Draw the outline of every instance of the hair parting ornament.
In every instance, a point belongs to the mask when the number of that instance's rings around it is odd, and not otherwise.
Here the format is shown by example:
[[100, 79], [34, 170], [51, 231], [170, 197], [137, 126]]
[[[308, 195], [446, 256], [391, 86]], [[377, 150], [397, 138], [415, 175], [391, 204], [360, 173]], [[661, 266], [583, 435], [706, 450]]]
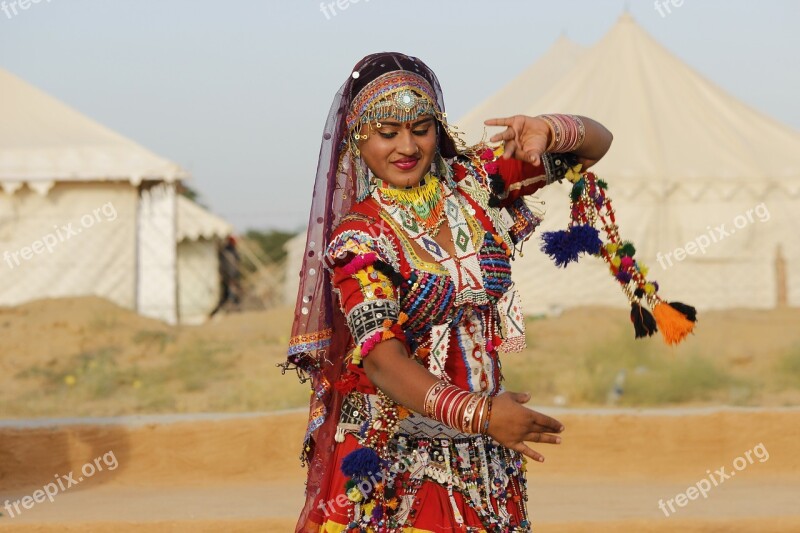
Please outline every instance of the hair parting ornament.
[[[572, 262], [577, 262], [581, 253], [588, 253], [602, 258], [609, 266], [610, 272], [620, 284], [631, 304], [631, 316], [636, 338], [650, 336], [659, 330], [666, 344], [677, 345], [693, 330], [698, 315], [694, 307], [678, 302], [666, 302], [658, 296], [659, 284], [655, 281], [647, 281], [646, 276], [648, 271], [646, 266], [634, 259], [636, 251], [633, 244], [620, 238], [611, 199], [607, 194], [607, 184], [590, 172], [582, 172], [580, 163], [568, 171], [565, 177], [573, 184], [571, 190], [571, 218], [568, 229], [543, 233], [542, 250], [552, 258], [557, 266], [565, 267]], [[601, 238], [600, 229], [605, 233], [605, 243]], [[649, 306], [652, 313], [645, 308], [643, 302]]]

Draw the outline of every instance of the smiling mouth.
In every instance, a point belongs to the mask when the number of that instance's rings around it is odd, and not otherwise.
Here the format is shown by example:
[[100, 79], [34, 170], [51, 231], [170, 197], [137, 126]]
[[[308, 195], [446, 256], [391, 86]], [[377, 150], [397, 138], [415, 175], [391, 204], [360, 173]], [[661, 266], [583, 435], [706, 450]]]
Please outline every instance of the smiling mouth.
[[402, 170], [410, 170], [414, 168], [418, 163], [418, 159], [408, 158], [409, 159], [404, 159], [392, 162], [392, 164]]

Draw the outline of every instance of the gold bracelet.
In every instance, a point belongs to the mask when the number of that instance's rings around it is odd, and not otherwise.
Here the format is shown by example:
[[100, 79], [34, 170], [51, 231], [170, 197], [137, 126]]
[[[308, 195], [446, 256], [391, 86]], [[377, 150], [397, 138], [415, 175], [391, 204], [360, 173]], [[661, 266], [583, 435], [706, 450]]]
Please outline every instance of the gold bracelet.
[[437, 399], [443, 390], [447, 387], [447, 383], [441, 380], [433, 384], [427, 391], [424, 401], [424, 415], [429, 418], [434, 418], [434, 411]]

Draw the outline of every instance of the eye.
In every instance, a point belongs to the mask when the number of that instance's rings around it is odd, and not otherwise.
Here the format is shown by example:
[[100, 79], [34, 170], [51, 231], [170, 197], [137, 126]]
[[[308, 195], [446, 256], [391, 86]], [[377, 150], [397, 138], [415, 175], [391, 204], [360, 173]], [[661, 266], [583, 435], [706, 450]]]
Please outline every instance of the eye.
[[378, 133], [382, 136], [381, 137], [388, 139], [394, 138], [397, 134], [396, 132], [380, 132]]
[[430, 128], [428, 127], [425, 128], [420, 130], [413, 130], [413, 133], [418, 136], [426, 136]]

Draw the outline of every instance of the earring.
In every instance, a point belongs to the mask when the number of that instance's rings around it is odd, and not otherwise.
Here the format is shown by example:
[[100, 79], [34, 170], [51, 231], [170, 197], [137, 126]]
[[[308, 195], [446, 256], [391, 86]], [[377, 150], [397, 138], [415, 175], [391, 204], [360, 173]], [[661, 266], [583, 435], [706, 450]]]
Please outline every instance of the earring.
[[441, 154], [438, 148], [431, 164], [431, 173], [442, 180], [453, 190], [456, 186], [456, 185], [453, 179], [453, 173], [451, 167]]
[[370, 171], [363, 159], [359, 156], [352, 156], [354, 170], [356, 181], [356, 197], [359, 202], [364, 200], [372, 191], [372, 187]]

